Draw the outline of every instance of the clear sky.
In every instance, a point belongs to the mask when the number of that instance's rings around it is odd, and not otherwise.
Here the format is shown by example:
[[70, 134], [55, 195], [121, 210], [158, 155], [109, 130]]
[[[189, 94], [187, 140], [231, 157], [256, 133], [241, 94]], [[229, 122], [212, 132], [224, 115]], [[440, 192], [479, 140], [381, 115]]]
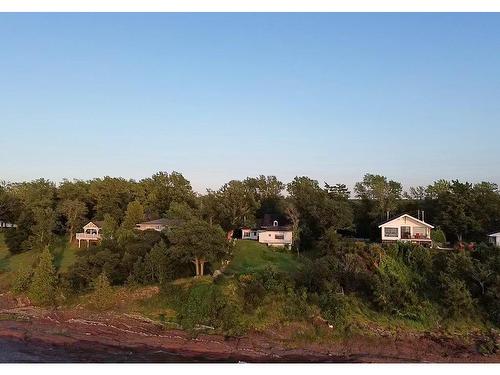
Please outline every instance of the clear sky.
[[14, 181], [45, 177], [59, 182], [62, 178], [90, 178], [108, 175], [140, 179], [161, 170], [182, 172], [200, 193], [207, 187], [216, 188], [228, 180], [261, 174], [274, 175], [287, 182], [297, 175], [307, 175], [322, 182], [354, 184], [366, 173], [381, 173], [408, 186], [432, 183], [437, 178], [459, 178], [474, 182], [484, 180], [500, 183], [500, 14], [0, 14], [0, 179]]

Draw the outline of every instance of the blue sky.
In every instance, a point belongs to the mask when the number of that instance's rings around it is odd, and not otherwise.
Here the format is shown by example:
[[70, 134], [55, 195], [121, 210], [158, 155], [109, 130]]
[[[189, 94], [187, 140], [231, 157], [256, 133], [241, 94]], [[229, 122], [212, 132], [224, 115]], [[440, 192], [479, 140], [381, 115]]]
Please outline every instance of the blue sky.
[[341, 182], [351, 186], [366, 173], [381, 173], [408, 186], [427, 184], [439, 178], [500, 182], [500, 14], [0, 14], [0, 179], [14, 181], [45, 177], [59, 182], [62, 178], [91, 178], [107, 175], [141, 179], [161, 170], [182, 172], [200, 193], [207, 187], [215, 188], [232, 179], [269, 173], [287, 182], [297, 175], [305, 175], [331, 184]]

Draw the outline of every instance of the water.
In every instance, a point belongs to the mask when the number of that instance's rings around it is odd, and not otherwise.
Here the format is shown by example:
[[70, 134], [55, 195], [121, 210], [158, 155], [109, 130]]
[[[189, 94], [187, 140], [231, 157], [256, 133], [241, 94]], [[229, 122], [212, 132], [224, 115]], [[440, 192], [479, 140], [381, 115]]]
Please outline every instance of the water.
[[174, 353], [170, 353], [162, 351], [133, 351], [107, 346], [91, 347], [87, 347], [55, 346], [37, 342], [29, 342], [0, 338], [0, 363], [77, 363], [81, 362], [86, 363], [168, 363], [191, 362], [238, 362], [231, 360], [212, 360], [208, 358], [187, 358]]

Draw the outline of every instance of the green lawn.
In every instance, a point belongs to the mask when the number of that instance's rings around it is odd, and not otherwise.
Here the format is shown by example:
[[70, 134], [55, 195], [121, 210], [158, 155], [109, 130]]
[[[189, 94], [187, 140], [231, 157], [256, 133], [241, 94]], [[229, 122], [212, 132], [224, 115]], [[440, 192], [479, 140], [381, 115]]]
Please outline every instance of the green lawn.
[[[27, 251], [19, 254], [11, 255], [4, 241], [4, 234], [0, 232], [0, 290], [8, 288], [12, 282], [15, 275], [20, 269], [34, 265], [40, 252], [34, 251]], [[55, 260], [55, 266], [62, 272], [66, 271], [69, 267], [75, 261], [77, 248], [68, 245], [66, 238], [61, 237], [56, 239], [53, 249], [53, 252]]]
[[296, 259], [296, 255], [290, 251], [274, 249], [256, 241], [248, 240], [238, 240], [235, 246], [233, 259], [226, 270], [227, 273], [233, 273], [238, 274], [258, 272], [271, 265], [282, 271], [288, 272], [292, 272], [298, 269], [299, 263]]

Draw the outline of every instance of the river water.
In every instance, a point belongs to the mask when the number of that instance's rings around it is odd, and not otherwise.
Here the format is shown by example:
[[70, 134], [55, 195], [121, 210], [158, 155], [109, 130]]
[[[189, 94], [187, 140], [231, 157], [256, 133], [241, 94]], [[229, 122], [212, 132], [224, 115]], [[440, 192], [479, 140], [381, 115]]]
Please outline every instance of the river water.
[[0, 338], [0, 363], [110, 363], [153, 363], [206, 362], [237, 362], [228, 360], [224, 361], [204, 358], [188, 358], [172, 353], [161, 351], [149, 351], [147, 352], [131, 351], [113, 347], [100, 347], [99, 349], [62, 347], [54, 346], [36, 342], [27, 342], [10, 339], [6, 339]]

